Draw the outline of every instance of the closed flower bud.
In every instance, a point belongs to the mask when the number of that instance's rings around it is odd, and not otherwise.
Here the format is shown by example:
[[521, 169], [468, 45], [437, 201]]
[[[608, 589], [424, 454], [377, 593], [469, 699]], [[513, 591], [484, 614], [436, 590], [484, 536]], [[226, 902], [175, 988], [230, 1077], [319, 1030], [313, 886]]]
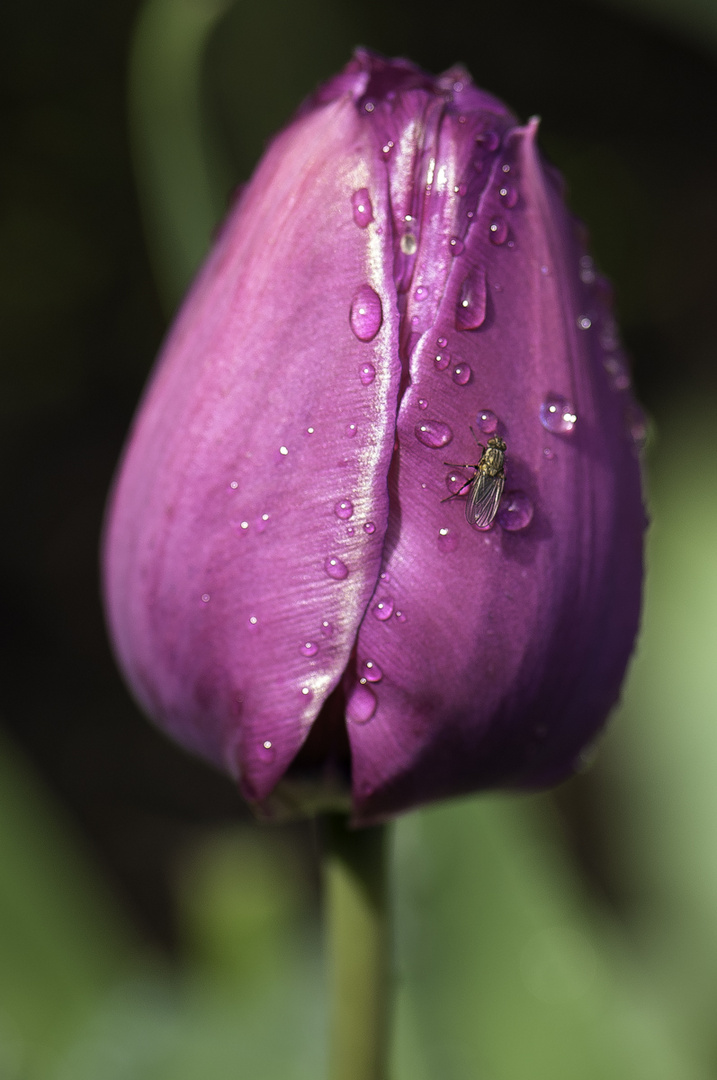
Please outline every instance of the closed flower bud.
[[643, 527], [638, 451], [642, 425], [612, 317], [609, 290], [586, 252], [584, 233], [564, 206], [560, 179], [536, 149], [537, 119], [522, 126], [503, 104], [475, 87], [460, 67], [434, 79], [410, 64], [359, 52], [344, 72], [320, 89], [272, 144], [234, 208], [171, 331], [132, 430], [109, 509], [105, 548], [106, 608], [119, 661], [140, 704], [170, 735], [238, 778], [245, 796], [268, 816], [289, 805], [304, 811], [336, 803], [350, 807], [356, 824], [368, 823], [427, 801], [478, 789], [548, 786], [569, 774], [616, 700], [639, 621]]

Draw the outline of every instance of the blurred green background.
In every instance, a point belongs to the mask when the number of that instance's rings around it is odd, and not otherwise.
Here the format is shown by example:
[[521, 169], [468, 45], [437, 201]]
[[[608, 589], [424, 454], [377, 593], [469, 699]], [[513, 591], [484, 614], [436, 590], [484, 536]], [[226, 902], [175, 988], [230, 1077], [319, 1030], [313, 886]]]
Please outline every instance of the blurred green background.
[[652, 520], [644, 627], [622, 704], [592, 768], [547, 797], [468, 799], [406, 816], [395, 834], [397, 1019], [393, 1053], [393, 1080], [635, 1080], [702, 1080], [717, 1075], [717, 329], [717, 4], [712, 0], [555, 0], [453, 5], [345, 0], [222, 2], [218, 0], [31, 0], [6, 4], [1, 17], [2, 141], [0, 226], [2, 358], [2, 687], [0, 757], [0, 1080], [220, 1080], [316, 1080], [325, 1074], [325, 999], [320, 950], [320, 887], [316, 837], [311, 825], [255, 828], [230, 782], [171, 746], [138, 715], [110, 659], [98, 598], [97, 547], [105, 494], [136, 402], [174, 306], [236, 185], [248, 177], [265, 143], [316, 83], [344, 65], [356, 43], [411, 58], [435, 72], [458, 60], [522, 116], [542, 115], [542, 145], [567, 176], [572, 207], [590, 223], [596, 259], [614, 281], [640, 396], [655, 421], [645, 460]]

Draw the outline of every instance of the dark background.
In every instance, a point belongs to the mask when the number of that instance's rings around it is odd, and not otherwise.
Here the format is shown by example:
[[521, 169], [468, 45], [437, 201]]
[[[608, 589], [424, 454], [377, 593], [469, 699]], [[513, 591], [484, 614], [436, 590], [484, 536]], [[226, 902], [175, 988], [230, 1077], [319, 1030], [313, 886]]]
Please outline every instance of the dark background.
[[[133, 410], [167, 323], [147, 258], [130, 157], [126, 101], [128, 53], [139, 4], [125, 0], [36, 0], [6, 6], [0, 35], [2, 95], [0, 322], [2, 329], [2, 529], [0, 533], [2, 664], [1, 721], [84, 836], [86, 846], [145, 933], [167, 947], [174, 942], [172, 886], [176, 858], [189, 836], [219, 822], [244, 820], [248, 815], [230, 782], [176, 749], [138, 715], [115, 669], [105, 634], [98, 589], [98, 547], [105, 498]], [[717, 51], [612, 8], [578, 2], [426, 5], [368, 1], [331, 5], [314, 0], [305, 5], [234, 5], [211, 39], [203, 78], [207, 132], [221, 145], [230, 184], [247, 178], [269, 134], [284, 123], [306, 93], [346, 62], [355, 43], [406, 56], [435, 72], [461, 60], [479, 83], [505, 99], [522, 118], [542, 115], [542, 146], [567, 176], [572, 206], [590, 225], [596, 259], [614, 282], [639, 394], [657, 425], [693, 397], [717, 403], [715, 364], [715, 252], [717, 248]], [[580, 778], [559, 796], [569, 836], [593, 882], [618, 908], [622, 901], [593, 846], [590, 778]], [[297, 826], [296, 840], [311, 848], [311, 829]]]

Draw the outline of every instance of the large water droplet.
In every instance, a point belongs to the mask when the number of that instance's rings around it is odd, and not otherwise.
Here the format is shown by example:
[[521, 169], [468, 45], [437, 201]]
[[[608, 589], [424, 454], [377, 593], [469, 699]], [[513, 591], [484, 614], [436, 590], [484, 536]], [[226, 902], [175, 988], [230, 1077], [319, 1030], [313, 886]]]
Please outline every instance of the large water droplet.
[[457, 302], [455, 323], [458, 330], [467, 330], [476, 329], [482, 325], [485, 319], [486, 311], [486, 279], [485, 270], [477, 269], [466, 277], [461, 287]]
[[343, 520], [349, 520], [353, 514], [354, 508], [352, 502], [348, 499], [343, 499], [337, 503], [334, 508], [334, 512], [339, 519]]
[[495, 433], [498, 427], [498, 417], [492, 410], [484, 409], [478, 413], [476, 421], [478, 427], [481, 432], [485, 434], [491, 434]]
[[367, 188], [363, 188], [353, 193], [351, 199], [354, 221], [360, 228], [364, 228], [374, 220], [370, 196]]
[[267, 739], [260, 743], [258, 747], [257, 754], [261, 761], [266, 764], [270, 764], [275, 760], [276, 752], [274, 747], [271, 741]]
[[328, 576], [336, 580], [342, 580], [346, 578], [349, 572], [347, 566], [339, 559], [333, 556], [326, 559], [324, 565], [324, 569]]
[[364, 342], [371, 341], [377, 334], [382, 324], [382, 306], [378, 294], [366, 283], [358, 289], [352, 301], [350, 311], [350, 327], [358, 339]]
[[362, 681], [373, 682], [378, 682], [383, 678], [383, 673], [378, 664], [374, 661], [369, 659], [364, 662], [361, 666], [359, 674]]
[[497, 517], [498, 522], [502, 529], [509, 531], [518, 531], [527, 527], [533, 518], [534, 508], [532, 503], [528, 496], [522, 491], [507, 492], [503, 497]]
[[452, 378], [455, 383], [462, 386], [467, 384], [470, 380], [472, 372], [470, 366], [464, 362], [455, 367], [452, 374]]
[[372, 613], [377, 620], [381, 621], [385, 621], [389, 619], [393, 613], [394, 609], [394, 600], [390, 597], [384, 595], [372, 608]]
[[436, 343], [440, 349], [444, 349], [447, 344], [447, 338], [442, 336], [437, 339]]
[[375, 380], [376, 370], [372, 363], [366, 362], [359, 368], [359, 376], [360, 380], [363, 385], [369, 385]]
[[509, 231], [507, 223], [504, 219], [497, 217], [490, 222], [489, 229], [489, 237], [492, 243], [496, 245], [502, 245], [508, 238]]
[[375, 523], [371, 521], [367, 521], [363, 527], [365, 532], [370, 535], [374, 533], [376, 528]]
[[441, 371], [446, 369], [450, 365], [451, 359], [450, 353], [443, 351], [434, 357], [434, 365], [437, 370]]
[[358, 724], [364, 724], [371, 720], [375, 713], [377, 706], [377, 700], [375, 694], [365, 685], [359, 684], [353, 689], [348, 698], [346, 709], [347, 718], [352, 722]]
[[577, 421], [577, 416], [573, 404], [565, 398], [557, 395], [549, 395], [540, 406], [540, 422], [548, 430], [554, 433], [565, 434], [572, 432]]
[[437, 540], [437, 545], [440, 550], [445, 553], [451, 553], [458, 547], [458, 538], [455, 532], [446, 527], [439, 529]]
[[312, 657], [316, 655], [318, 651], [318, 646], [315, 642], [307, 641], [302, 644], [300, 650], [302, 654], [307, 657]]
[[418, 440], [424, 445], [431, 448], [440, 448], [449, 444], [453, 437], [453, 432], [449, 425], [443, 422], [436, 420], [427, 420], [415, 426], [415, 434]]

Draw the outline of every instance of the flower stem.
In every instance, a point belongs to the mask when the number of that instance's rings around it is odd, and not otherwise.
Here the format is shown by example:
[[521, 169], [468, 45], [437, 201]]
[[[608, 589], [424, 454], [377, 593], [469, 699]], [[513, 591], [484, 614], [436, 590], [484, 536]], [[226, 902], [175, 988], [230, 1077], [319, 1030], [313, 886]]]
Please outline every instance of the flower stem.
[[332, 814], [325, 819], [325, 911], [331, 1009], [330, 1021], [329, 1080], [387, 1080], [390, 954], [387, 911], [386, 858], [386, 827], [378, 826], [355, 830], [347, 828], [347, 817]]

